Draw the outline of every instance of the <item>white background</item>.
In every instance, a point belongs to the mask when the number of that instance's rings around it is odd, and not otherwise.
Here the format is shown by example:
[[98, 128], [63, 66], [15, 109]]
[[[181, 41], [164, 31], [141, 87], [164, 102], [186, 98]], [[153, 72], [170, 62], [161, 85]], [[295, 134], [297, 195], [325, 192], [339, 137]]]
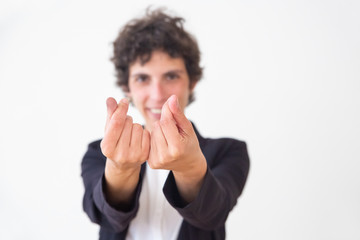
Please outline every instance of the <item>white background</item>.
[[[243, 193], [227, 222], [228, 239], [304, 240], [360, 239], [360, 28], [360, 1], [285, 0], [269, 1], [188, 1], [151, 1], [154, 6], [164, 6], [187, 19], [185, 27], [197, 37], [202, 53], [202, 65], [205, 69], [204, 77], [196, 88], [197, 101], [187, 109], [187, 116], [194, 121], [202, 134], [209, 137], [234, 137], [246, 141], [251, 159], [251, 168], [247, 184]], [[133, 1], [9, 0], [0, 2], [0, 239], [97, 239], [98, 227], [90, 222], [82, 209], [83, 184], [80, 175], [80, 162], [89, 142], [102, 137], [106, 112], [105, 101], [109, 95], [120, 99], [123, 95], [115, 85], [114, 71], [111, 62], [111, 44], [123, 24], [134, 17], [141, 16], [150, 1]], [[141, 118], [134, 108], [130, 112], [140, 124]]]

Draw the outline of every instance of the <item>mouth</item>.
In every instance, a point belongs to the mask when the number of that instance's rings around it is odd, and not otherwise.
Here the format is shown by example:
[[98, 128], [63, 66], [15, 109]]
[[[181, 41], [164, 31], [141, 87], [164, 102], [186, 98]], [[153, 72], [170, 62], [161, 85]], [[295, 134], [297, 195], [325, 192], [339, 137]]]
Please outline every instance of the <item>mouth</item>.
[[160, 120], [161, 118], [161, 108], [147, 108], [148, 115], [151, 119], [156, 120]]
[[150, 112], [154, 114], [161, 114], [161, 109], [157, 108], [149, 108]]

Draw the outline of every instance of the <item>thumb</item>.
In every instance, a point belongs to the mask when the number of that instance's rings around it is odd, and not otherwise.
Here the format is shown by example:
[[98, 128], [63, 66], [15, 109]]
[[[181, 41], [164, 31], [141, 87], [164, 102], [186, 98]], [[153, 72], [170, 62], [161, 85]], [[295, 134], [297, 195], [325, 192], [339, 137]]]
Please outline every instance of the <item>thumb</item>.
[[176, 122], [170, 109], [168, 103], [168, 101], [166, 101], [163, 106], [161, 112], [161, 116], [160, 120], [168, 120], [174, 122], [175, 125], [176, 123]]
[[186, 117], [183, 111], [180, 107], [179, 101], [176, 95], [172, 95], [168, 100], [167, 103], [168, 107], [172, 114], [173, 118], [175, 121], [178, 127], [185, 131], [187, 133], [192, 130], [192, 125], [191, 123]]

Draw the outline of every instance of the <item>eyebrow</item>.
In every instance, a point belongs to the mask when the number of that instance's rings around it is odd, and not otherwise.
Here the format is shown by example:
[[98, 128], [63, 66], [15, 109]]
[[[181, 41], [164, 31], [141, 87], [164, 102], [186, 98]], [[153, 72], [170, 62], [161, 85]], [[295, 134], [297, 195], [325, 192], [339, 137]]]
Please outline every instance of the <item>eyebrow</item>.
[[140, 72], [138, 73], [136, 73], [129, 76], [131, 77], [144, 76], [149, 76], [149, 74], [144, 73]]
[[170, 73], [178, 73], [179, 74], [184, 73], [184, 70], [178, 69], [174, 69], [176, 70], [170, 70], [164, 73], [163, 75], [169, 74]]
[[[183, 74], [186, 71], [179, 69], [173, 69], [175, 70], [171, 70], [167, 71], [161, 75], [165, 75], [173, 73]], [[149, 76], [149, 74], [144, 72], [138, 72], [136, 73], [135, 73], [129, 76], [131, 77], [131, 78], [139, 76]]]

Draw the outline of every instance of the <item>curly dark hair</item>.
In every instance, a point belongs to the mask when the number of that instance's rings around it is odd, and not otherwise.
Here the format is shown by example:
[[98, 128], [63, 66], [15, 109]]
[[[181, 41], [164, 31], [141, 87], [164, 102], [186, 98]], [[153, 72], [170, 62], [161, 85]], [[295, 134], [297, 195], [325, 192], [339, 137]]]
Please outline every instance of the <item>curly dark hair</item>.
[[[144, 64], [150, 60], [152, 52], [156, 50], [160, 50], [165, 52], [174, 58], [179, 57], [183, 58], [190, 81], [190, 87], [202, 78], [202, 69], [200, 66], [200, 53], [196, 39], [191, 34], [184, 30], [183, 25], [184, 19], [180, 17], [173, 17], [164, 13], [164, 9], [157, 9], [152, 11], [147, 8], [146, 15], [142, 18], [132, 20], [122, 28], [118, 36], [113, 44], [114, 48], [114, 54], [111, 60], [115, 65], [117, 81], [117, 85], [121, 87], [124, 92], [129, 92], [128, 80], [129, 76], [129, 66], [138, 59]], [[189, 104], [195, 99], [192, 93], [189, 98]]]

